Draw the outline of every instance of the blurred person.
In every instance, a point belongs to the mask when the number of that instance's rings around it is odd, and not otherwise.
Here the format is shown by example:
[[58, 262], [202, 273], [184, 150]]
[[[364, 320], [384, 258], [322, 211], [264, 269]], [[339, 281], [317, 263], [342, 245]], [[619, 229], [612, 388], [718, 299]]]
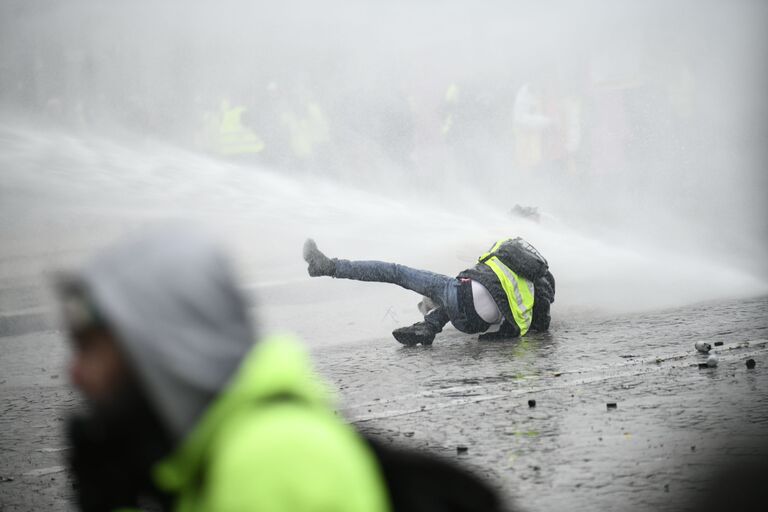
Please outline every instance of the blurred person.
[[518, 169], [529, 170], [537, 168], [542, 164], [545, 154], [545, 134], [554, 128], [555, 122], [547, 113], [545, 107], [545, 99], [542, 87], [534, 83], [524, 83], [515, 95], [513, 120], [515, 147], [515, 159]]
[[523, 336], [531, 329], [538, 331], [547, 331], [550, 323], [550, 306], [555, 296], [555, 281], [546, 261], [534, 247], [520, 238], [501, 239], [478, 259], [478, 264], [463, 271], [455, 278], [398, 264], [378, 261], [353, 261], [328, 257], [319, 250], [314, 240], [308, 239], [303, 246], [303, 256], [308, 265], [308, 272], [311, 277], [325, 276], [362, 281], [392, 283], [425, 296], [419, 306], [425, 320], [406, 327], [396, 329], [392, 333], [396, 340], [405, 345], [430, 345], [448, 322], [461, 331], [468, 334], [484, 333], [479, 339], [499, 339]]
[[310, 168], [314, 165], [321, 154], [331, 141], [330, 130], [330, 125], [325, 111], [317, 100], [314, 94], [304, 87], [297, 87], [294, 99], [295, 103], [294, 107], [282, 112], [280, 116], [280, 123], [289, 135], [290, 147], [296, 164], [305, 168]]
[[96, 256], [82, 271], [63, 277], [59, 285], [64, 316], [73, 345], [70, 377], [86, 400], [87, 410], [69, 419], [70, 464], [76, 485], [78, 504], [82, 510], [96, 511], [145, 506], [155, 509], [231, 511], [390, 511], [385, 481], [371, 446], [338, 418], [329, 405], [327, 393], [309, 367], [307, 355], [297, 342], [285, 337], [266, 339], [254, 345], [254, 333], [227, 259], [214, 244], [192, 230], [157, 230], [124, 242]]
[[121, 509], [302, 512], [468, 511], [479, 509], [494, 512], [503, 508], [496, 494], [480, 479], [452, 464], [422, 453], [389, 447], [360, 435], [333, 412], [328, 391], [311, 369], [305, 350], [290, 337], [271, 337], [256, 343], [246, 304], [235, 283], [229, 261], [214, 243], [190, 228], [155, 228], [98, 254], [81, 271], [62, 276], [58, 284], [63, 316], [72, 342], [71, 379], [85, 398], [85, 410], [68, 419], [69, 463], [74, 479], [79, 509], [90, 512]]
[[564, 146], [566, 162], [566, 170], [571, 174], [576, 174], [579, 170], [578, 166], [580, 155], [582, 139], [582, 102], [579, 96], [573, 92], [565, 96], [563, 100], [564, 122]]
[[455, 119], [455, 111], [459, 103], [460, 95], [460, 89], [456, 83], [451, 83], [445, 91], [442, 111], [444, 115], [443, 120], [440, 127], [440, 131], [443, 137], [448, 137], [454, 125]]
[[264, 150], [265, 145], [262, 139], [248, 126], [247, 117], [247, 108], [242, 105], [232, 105], [228, 99], [224, 98], [221, 100], [218, 112], [208, 112], [204, 116], [209, 149], [222, 156], [230, 157], [257, 154]]

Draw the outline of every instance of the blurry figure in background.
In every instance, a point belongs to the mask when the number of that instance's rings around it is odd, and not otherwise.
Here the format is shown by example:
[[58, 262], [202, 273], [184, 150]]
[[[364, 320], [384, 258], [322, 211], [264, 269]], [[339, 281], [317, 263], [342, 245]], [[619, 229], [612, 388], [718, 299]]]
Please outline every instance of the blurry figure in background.
[[251, 92], [251, 100], [248, 105], [259, 115], [248, 116], [248, 124], [263, 138], [265, 145], [264, 151], [259, 155], [261, 161], [274, 168], [285, 169], [290, 168], [293, 157], [290, 134], [282, 124], [283, 114], [290, 108], [291, 98], [286, 94], [285, 87], [275, 78], [264, 83], [259, 83]]
[[582, 125], [583, 107], [581, 99], [573, 90], [564, 96], [562, 100], [562, 105], [564, 120], [564, 146], [566, 162], [565, 161], [566, 169], [570, 174], [575, 174], [579, 172], [579, 167], [581, 155], [582, 135]]
[[454, 152], [451, 144], [456, 138], [456, 129], [455, 116], [459, 107], [461, 93], [458, 85], [453, 82], [454, 76], [446, 76], [445, 71], [449, 66], [442, 67], [440, 63], [430, 59], [425, 53], [422, 59], [412, 57], [410, 63], [403, 72], [404, 93], [410, 112], [410, 125], [412, 136], [412, 144], [410, 172], [409, 180], [414, 188], [422, 187], [432, 191], [441, 190], [446, 184], [455, 182], [456, 165]]
[[234, 156], [256, 154], [264, 150], [264, 142], [256, 133], [243, 122], [246, 108], [240, 105], [232, 106], [228, 99], [223, 99], [220, 104], [219, 112], [213, 113], [206, 113], [205, 122], [209, 148], [216, 153], [223, 156]]
[[293, 338], [273, 337], [256, 343], [244, 300], [237, 288], [228, 259], [205, 237], [188, 228], [156, 228], [97, 255], [81, 272], [62, 277], [59, 286], [62, 310], [73, 346], [71, 379], [85, 397], [87, 409], [68, 421], [69, 455], [80, 509], [91, 512], [141, 507], [157, 510], [199, 511], [348, 512], [501, 510], [501, 503], [486, 483], [452, 464], [419, 453], [400, 450], [363, 438], [332, 411], [328, 392], [311, 369], [306, 352]]
[[515, 161], [518, 169], [527, 171], [539, 167], [543, 161], [544, 155], [544, 138], [545, 132], [554, 126], [553, 120], [546, 115], [543, 91], [540, 86], [533, 83], [526, 83], [518, 91], [515, 98], [513, 123], [514, 129], [515, 153]]
[[453, 128], [455, 120], [455, 113], [459, 100], [460, 89], [456, 83], [451, 83], [446, 90], [444, 97], [443, 108], [443, 113], [444, 115], [440, 130], [443, 137], [447, 137]]
[[[606, 182], [618, 176], [628, 177], [627, 173], [630, 162], [628, 151], [633, 143], [641, 142], [637, 136], [629, 107], [631, 99], [646, 82], [642, 55], [638, 48], [606, 40], [589, 58], [588, 64], [589, 96], [589, 127], [587, 143], [589, 147], [591, 173], [601, 175], [601, 182]], [[649, 169], [643, 169], [644, 174]]]
[[546, 119], [550, 119], [550, 124], [542, 132], [542, 153], [539, 166], [543, 172], [556, 173], [551, 178], [558, 179], [562, 177], [565, 172], [575, 173], [578, 154], [581, 146], [582, 130], [582, 108], [580, 99], [576, 89], [573, 85], [573, 79], [567, 79], [558, 72], [558, 76], [549, 78], [540, 89], [540, 97], [543, 105], [542, 112]]
[[538, 331], [547, 331], [550, 323], [550, 305], [555, 299], [555, 281], [543, 256], [532, 246], [520, 238], [500, 240], [478, 259], [478, 265], [463, 271], [455, 278], [397, 264], [378, 261], [352, 261], [328, 257], [319, 250], [314, 240], [308, 239], [303, 246], [303, 256], [308, 265], [308, 272], [311, 277], [324, 276], [362, 281], [392, 283], [425, 296], [419, 307], [425, 319], [411, 326], [397, 329], [392, 333], [396, 340], [405, 345], [431, 345], [436, 335], [449, 321], [460, 331], [468, 334], [485, 333], [479, 339], [499, 339], [523, 336], [531, 329]]
[[297, 97], [299, 104], [298, 108], [287, 110], [281, 114], [280, 122], [288, 131], [291, 149], [297, 164], [304, 166], [316, 159], [321, 150], [330, 140], [330, 131], [325, 112], [320, 105], [308, 92], [302, 91]]
[[370, 446], [335, 415], [328, 403], [328, 395], [310, 368], [305, 351], [291, 338], [272, 338], [255, 345], [246, 305], [235, 285], [228, 261], [210, 241], [191, 230], [160, 229], [123, 243], [97, 256], [82, 272], [63, 278], [60, 287], [62, 307], [73, 345], [72, 380], [85, 397], [88, 410], [69, 421], [70, 459], [81, 510], [102, 511], [142, 505], [176, 510], [360, 511], [389, 511], [385, 481]]
[[597, 175], [623, 174], [627, 164], [626, 149], [630, 136], [630, 132], [625, 102], [625, 91], [622, 87], [609, 84], [602, 85], [598, 84], [593, 87], [591, 106], [590, 153], [592, 160], [591, 170]]

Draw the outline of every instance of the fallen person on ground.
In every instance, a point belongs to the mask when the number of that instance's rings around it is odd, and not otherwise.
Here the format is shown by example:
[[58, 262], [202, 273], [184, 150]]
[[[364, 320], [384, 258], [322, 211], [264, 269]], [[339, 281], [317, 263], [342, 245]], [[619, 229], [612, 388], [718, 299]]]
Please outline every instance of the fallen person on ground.
[[519, 237], [499, 240], [489, 251], [480, 256], [476, 265], [463, 271], [455, 278], [398, 264], [378, 261], [353, 261], [328, 257], [319, 250], [314, 240], [308, 239], [303, 246], [303, 256], [308, 265], [308, 272], [311, 277], [326, 276], [345, 279], [395, 284], [425, 296], [419, 307], [425, 320], [406, 327], [399, 328], [391, 332], [396, 340], [405, 345], [429, 345], [448, 322], [460, 331], [469, 334], [483, 333], [479, 339], [499, 339], [523, 336], [531, 330], [542, 332], [548, 330], [550, 323], [550, 306], [555, 297], [555, 281], [546, 259], [529, 243]]
[[397, 450], [364, 438], [334, 412], [325, 387], [311, 369], [305, 349], [291, 337], [272, 337], [257, 341], [249, 319], [248, 306], [236, 286], [227, 258], [205, 237], [187, 229], [157, 229], [124, 242], [96, 256], [82, 271], [62, 276], [59, 285], [63, 315], [72, 344], [71, 378], [86, 400], [85, 410], [68, 419], [69, 460], [79, 508], [88, 512], [142, 508], [179, 511], [380, 512], [407, 510], [443, 511], [501, 510], [496, 494], [484, 482], [456, 466], [429, 456]]

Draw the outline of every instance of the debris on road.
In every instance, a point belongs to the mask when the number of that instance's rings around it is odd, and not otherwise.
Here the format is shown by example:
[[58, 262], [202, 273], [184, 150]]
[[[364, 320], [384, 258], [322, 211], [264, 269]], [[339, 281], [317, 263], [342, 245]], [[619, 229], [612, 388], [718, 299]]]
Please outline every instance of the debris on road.
[[708, 369], [709, 367], [707, 363], [705, 361], [704, 363], [700, 363], [699, 362], [698, 367], [701, 371], [701, 369]]
[[615, 409], [617, 408], [617, 403], [615, 402], [609, 402], [606, 404], [608, 410]]
[[723, 346], [724, 342], [720, 341], [716, 341], [715, 343], [714, 341], [714, 345], [715, 347], [722, 346]]
[[716, 367], [718, 366], [719, 360], [717, 356], [715, 355], [710, 355], [707, 359], [707, 363], [706, 363], [708, 367]]
[[701, 341], [696, 341], [695, 346], [696, 350], [702, 353], [708, 353], [711, 349], [711, 345], [708, 343]]
[[457, 454], [464, 454], [468, 452], [468, 447], [463, 445], [459, 445], [456, 449], [457, 450]]
[[531, 399], [527, 401], [529, 407], [532, 408], [536, 406], [536, 400], [532, 399]]
[[754, 369], [756, 365], [756, 364], [755, 360], [750, 358], [746, 361], [746, 365], [747, 369]]

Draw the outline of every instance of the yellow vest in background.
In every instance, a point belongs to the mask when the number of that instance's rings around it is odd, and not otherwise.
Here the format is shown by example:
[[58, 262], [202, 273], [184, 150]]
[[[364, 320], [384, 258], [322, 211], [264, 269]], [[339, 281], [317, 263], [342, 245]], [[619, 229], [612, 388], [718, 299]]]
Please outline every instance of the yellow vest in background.
[[223, 100], [221, 106], [218, 122], [213, 134], [213, 149], [219, 154], [228, 156], [246, 154], [255, 154], [261, 152], [265, 146], [261, 138], [252, 130], [242, 124], [242, 115], [247, 109], [243, 106], [231, 106], [227, 100]]

